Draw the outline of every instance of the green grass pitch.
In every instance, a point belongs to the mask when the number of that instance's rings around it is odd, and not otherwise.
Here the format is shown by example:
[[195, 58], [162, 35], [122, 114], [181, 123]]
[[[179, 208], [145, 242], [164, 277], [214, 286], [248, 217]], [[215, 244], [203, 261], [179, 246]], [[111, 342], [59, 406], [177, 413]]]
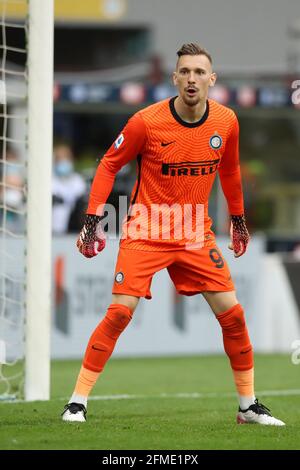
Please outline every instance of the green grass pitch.
[[226, 356], [210, 356], [133, 359], [113, 359], [108, 363], [93, 392], [88, 408], [88, 421], [82, 424], [61, 422], [60, 414], [72, 390], [80, 365], [80, 361], [55, 361], [52, 365], [52, 398], [50, 402], [12, 403], [0, 403], [0, 449], [109, 449], [118, 450], [143, 449], [147, 450], [164, 449], [300, 449], [300, 366], [293, 365], [289, 355], [256, 355], [256, 388], [258, 398], [271, 409], [274, 415], [286, 422], [287, 427], [270, 427], [254, 425], [236, 425], [237, 402], [229, 365]]

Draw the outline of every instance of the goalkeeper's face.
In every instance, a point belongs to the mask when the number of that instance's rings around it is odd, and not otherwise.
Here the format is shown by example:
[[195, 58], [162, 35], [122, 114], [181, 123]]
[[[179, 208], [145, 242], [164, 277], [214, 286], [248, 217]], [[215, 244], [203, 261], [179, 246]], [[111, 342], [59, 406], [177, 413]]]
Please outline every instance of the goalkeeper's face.
[[211, 64], [208, 58], [204, 55], [183, 55], [178, 60], [176, 70], [173, 75], [173, 80], [174, 84], [178, 89], [179, 95], [187, 106], [194, 106], [206, 100], [208, 96], [208, 91], [209, 87], [214, 85], [216, 80], [216, 74], [212, 70]]

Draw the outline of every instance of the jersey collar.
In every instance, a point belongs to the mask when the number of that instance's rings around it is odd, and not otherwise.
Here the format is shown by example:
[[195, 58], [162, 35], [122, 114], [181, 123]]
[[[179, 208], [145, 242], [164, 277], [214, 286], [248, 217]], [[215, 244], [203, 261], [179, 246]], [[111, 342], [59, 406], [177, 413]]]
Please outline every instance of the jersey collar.
[[201, 119], [198, 121], [191, 123], [185, 121], [180, 117], [176, 111], [174, 103], [177, 96], [175, 96], [169, 100], [169, 104], [170, 110], [173, 116], [178, 123], [186, 127], [193, 128], [197, 127], [201, 125], [205, 122], [208, 117], [209, 113], [209, 103], [207, 99], [206, 104], [206, 109]]

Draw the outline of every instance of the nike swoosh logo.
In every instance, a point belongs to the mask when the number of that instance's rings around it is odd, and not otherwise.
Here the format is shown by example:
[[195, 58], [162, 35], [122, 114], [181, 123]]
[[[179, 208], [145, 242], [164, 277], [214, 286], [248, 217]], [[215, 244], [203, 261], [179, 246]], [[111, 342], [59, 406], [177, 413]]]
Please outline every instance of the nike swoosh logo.
[[248, 348], [247, 350], [239, 352], [241, 353], [239, 354], [245, 354], [252, 350], [252, 347]]
[[162, 142], [161, 145], [163, 147], [165, 147], [171, 144], [176, 142], [177, 141], [174, 141], [170, 142]]
[[95, 347], [93, 344], [92, 349], [102, 352], [105, 352], [107, 350], [101, 349], [100, 349], [96, 347]]

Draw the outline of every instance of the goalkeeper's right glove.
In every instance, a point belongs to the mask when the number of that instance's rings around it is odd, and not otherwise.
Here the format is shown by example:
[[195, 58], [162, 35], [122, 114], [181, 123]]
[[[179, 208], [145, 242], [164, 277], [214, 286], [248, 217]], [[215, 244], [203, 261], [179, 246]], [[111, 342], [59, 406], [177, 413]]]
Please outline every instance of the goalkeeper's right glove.
[[95, 215], [87, 214], [85, 220], [84, 225], [79, 235], [77, 242], [77, 246], [79, 251], [87, 258], [91, 258], [95, 256], [105, 248], [106, 240], [105, 235], [102, 229], [100, 221], [101, 221], [102, 217]]
[[231, 215], [231, 225], [230, 229], [231, 241], [229, 245], [229, 249], [233, 250], [235, 258], [242, 256], [245, 252], [250, 240], [250, 236], [246, 224], [245, 216], [243, 215]]

